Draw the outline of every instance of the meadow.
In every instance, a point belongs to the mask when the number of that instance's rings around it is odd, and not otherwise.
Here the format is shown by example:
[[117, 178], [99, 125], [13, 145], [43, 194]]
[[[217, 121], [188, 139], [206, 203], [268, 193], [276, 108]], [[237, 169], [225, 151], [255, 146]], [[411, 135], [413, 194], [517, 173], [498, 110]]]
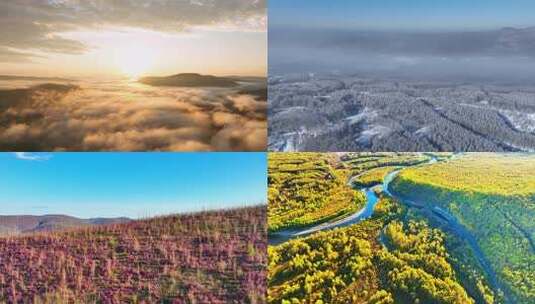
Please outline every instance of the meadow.
[[267, 244], [266, 212], [264, 206], [246, 208], [204, 212], [185, 215], [173, 215], [133, 221], [127, 223], [89, 227], [0, 238], [0, 302], [13, 303], [217, 303], [265, 303], [266, 284]]

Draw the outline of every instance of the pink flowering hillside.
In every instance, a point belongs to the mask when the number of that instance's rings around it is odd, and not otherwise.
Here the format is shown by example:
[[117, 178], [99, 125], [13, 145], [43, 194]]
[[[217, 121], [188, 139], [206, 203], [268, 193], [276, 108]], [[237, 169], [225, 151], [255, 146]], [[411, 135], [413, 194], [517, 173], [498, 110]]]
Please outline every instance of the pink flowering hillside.
[[119, 224], [85, 227], [63, 231], [37, 233], [26, 235], [0, 237], [0, 302], [17, 303], [56, 303], [60, 302], [79, 303], [248, 303], [265, 303], [266, 285], [267, 242], [266, 211], [264, 207], [248, 208], [161, 217]]

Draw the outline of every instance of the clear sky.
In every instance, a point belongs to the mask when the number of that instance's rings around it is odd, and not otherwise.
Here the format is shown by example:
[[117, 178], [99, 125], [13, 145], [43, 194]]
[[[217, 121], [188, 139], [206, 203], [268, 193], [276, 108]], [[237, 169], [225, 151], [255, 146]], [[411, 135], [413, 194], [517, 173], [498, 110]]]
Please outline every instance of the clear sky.
[[0, 215], [42, 214], [65, 214], [83, 218], [127, 216], [133, 218], [163, 214], [186, 212], [199, 210], [262, 204], [266, 203], [267, 184], [266, 153], [63, 153], [29, 154], [0, 153], [0, 171], [3, 177], [0, 186]]
[[451, 0], [445, 1], [435, 0], [297, 0], [270, 0], [269, 5], [269, 26], [296, 25], [307, 27], [334, 27], [395, 30], [394, 29], [420, 30], [461, 29], [481, 29], [498, 28], [507, 26], [522, 27], [535, 26], [535, 1], [531, 0]]
[[267, 62], [266, 0], [237, 0], [215, 1], [211, 0], [175, 1], [148, 0], [142, 1], [115, 1], [109, 0], [95, 1], [58, 0], [40, 1], [11, 0], [0, 2], [0, 74], [55, 77], [126, 76], [133, 78], [149, 75], [165, 75], [189, 72], [220, 75], [265, 75]]

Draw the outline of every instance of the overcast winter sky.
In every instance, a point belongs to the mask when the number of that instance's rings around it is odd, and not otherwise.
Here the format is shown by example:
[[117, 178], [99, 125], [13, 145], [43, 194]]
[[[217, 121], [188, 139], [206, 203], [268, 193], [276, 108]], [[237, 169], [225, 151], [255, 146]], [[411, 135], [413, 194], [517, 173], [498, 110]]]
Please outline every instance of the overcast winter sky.
[[429, 77], [462, 79], [462, 77], [491, 78], [499, 80], [528, 79], [535, 76], [535, 27], [535, 17], [531, 12], [535, 11], [535, 2], [526, 0], [478, 0], [466, 1], [462, 0], [440, 1], [411, 0], [403, 1], [390, 0], [360, 1], [334, 0], [330, 1], [308, 0], [285, 1], [273, 0], [270, 4], [269, 14], [270, 72], [277, 73], [326, 71], [359, 72], [384, 76], [406, 76], [416, 78]]
[[233, 74], [264, 75], [266, 67], [266, 0], [180, 0], [172, 1], [150, 0], [99, 1], [93, 0], [11, 0], [0, 2], [0, 74], [14, 74], [56, 76], [71, 75], [99, 75], [108, 74], [134, 76], [145, 74], [165, 74], [181, 72], [198, 72], [216, 74]]

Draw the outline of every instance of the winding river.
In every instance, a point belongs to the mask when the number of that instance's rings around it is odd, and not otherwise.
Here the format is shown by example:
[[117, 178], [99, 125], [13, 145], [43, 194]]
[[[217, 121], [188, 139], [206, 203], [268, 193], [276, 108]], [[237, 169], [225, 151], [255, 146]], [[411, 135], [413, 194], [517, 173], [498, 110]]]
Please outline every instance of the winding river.
[[362, 209], [348, 216], [341, 219], [316, 225], [302, 229], [290, 229], [282, 230], [274, 234], [270, 234], [269, 239], [269, 245], [277, 245], [294, 238], [306, 236], [316, 232], [342, 227], [358, 223], [370, 217], [373, 213], [374, 208], [378, 201], [378, 197], [373, 189], [374, 187], [360, 189], [366, 194], [366, 203]]
[[[276, 245], [297, 237], [302, 237], [317, 232], [346, 226], [358, 223], [366, 219], [370, 218], [379, 199], [379, 198], [373, 189], [379, 185], [359, 189], [366, 195], [366, 202], [363, 208], [356, 212], [344, 218], [337, 220], [320, 224], [305, 228], [299, 229], [287, 229], [279, 231], [269, 236], [269, 243], [272, 245]], [[393, 197], [388, 188], [390, 184], [401, 170], [408, 166], [405, 166], [391, 172], [383, 178], [382, 188], [384, 193]], [[410, 167], [420, 166], [432, 164], [437, 162], [437, 158], [433, 156], [430, 160], [424, 163], [416, 165]], [[358, 175], [349, 178], [348, 183], [351, 187], [353, 181]]]
[[[420, 203], [414, 202], [393, 194], [389, 188], [390, 184], [401, 171], [407, 167], [424, 166], [432, 164], [438, 161], [436, 157], [432, 157], [428, 162], [412, 166], [405, 166], [393, 171], [386, 175], [381, 185], [383, 193], [397, 200], [409, 208], [414, 208], [424, 215], [434, 220], [438, 220], [444, 224], [445, 228], [454, 234], [462, 240], [466, 241], [472, 250], [481, 267], [487, 276], [489, 283], [494, 290], [504, 290], [497, 279], [497, 276], [489, 261], [486, 257], [473, 234], [457, 221], [456, 217], [451, 214], [443, 208]], [[301, 229], [294, 229], [282, 230], [269, 236], [269, 245], [277, 245], [292, 239], [309, 235], [318, 232], [346, 226], [358, 223], [371, 217], [379, 198], [374, 190], [375, 186], [373, 187], [359, 189], [364, 192], [366, 196], [366, 203], [362, 209], [344, 218], [329, 222], [324, 223]], [[506, 303], [512, 303], [505, 293]], [[357, 176], [352, 176], [347, 183], [351, 184], [353, 179]], [[381, 241], [383, 238], [381, 233]]]
[[[310, 227], [299, 229], [289, 229], [281, 230], [269, 236], [269, 241], [270, 245], [276, 245], [294, 238], [306, 236], [318, 232], [346, 226], [358, 223], [366, 219], [370, 218], [379, 199], [379, 198], [373, 189], [380, 185], [359, 189], [366, 195], [366, 202], [363, 208], [348, 216], [338, 220], [318, 224]], [[387, 175], [385, 177], [382, 184], [383, 192], [392, 197], [392, 195], [388, 189], [390, 183], [404, 167], [391, 172]], [[415, 166], [429, 165], [438, 161], [433, 156], [429, 161]], [[352, 181], [359, 175], [348, 178], [348, 185], [352, 185]]]

